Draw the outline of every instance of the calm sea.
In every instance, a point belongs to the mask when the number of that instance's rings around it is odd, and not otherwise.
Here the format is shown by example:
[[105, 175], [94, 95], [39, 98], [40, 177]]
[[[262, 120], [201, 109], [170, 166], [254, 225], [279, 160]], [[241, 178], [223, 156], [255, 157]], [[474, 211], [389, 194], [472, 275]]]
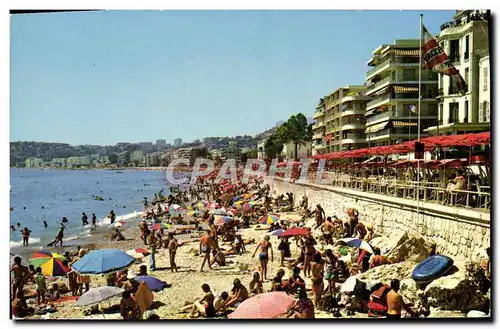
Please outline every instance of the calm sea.
[[[143, 197], [147, 197], [149, 201], [161, 188], [165, 188], [164, 194], [168, 194], [168, 187], [165, 180], [165, 173], [161, 171], [138, 171], [128, 170], [121, 172], [114, 171], [92, 170], [86, 171], [78, 170], [11, 169], [11, 211], [10, 225], [14, 225], [16, 230], [10, 232], [10, 246], [15, 247], [21, 245], [21, 228], [28, 227], [32, 232], [30, 238], [30, 245], [45, 245], [54, 239], [63, 216], [67, 217], [69, 221], [66, 225], [65, 240], [70, 239], [82, 238], [90, 235], [90, 226], [82, 227], [82, 211], [87, 214], [89, 223], [91, 223], [92, 213], [96, 214], [99, 226], [107, 226], [111, 221], [106, 217], [112, 208], [116, 212], [117, 219], [126, 220], [135, 218], [143, 209]], [[105, 201], [96, 201], [92, 196], [102, 196]], [[44, 228], [43, 221], [48, 222], [48, 227]]]

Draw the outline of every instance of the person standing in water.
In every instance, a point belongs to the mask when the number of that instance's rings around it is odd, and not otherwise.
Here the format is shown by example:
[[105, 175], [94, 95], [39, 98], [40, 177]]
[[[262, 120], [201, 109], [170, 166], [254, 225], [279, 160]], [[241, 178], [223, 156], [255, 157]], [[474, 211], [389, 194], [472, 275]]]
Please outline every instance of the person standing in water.
[[54, 244], [54, 248], [56, 246], [59, 241], [61, 248], [63, 245], [63, 243], [64, 231], [66, 227], [61, 223], [61, 225], [58, 232], [56, 236], [56, 240]]
[[82, 214], [82, 225], [84, 226], [88, 225], [88, 217], [84, 211]]
[[47, 222], [45, 221], [43, 221], [44, 227], [47, 228], [48, 226]]
[[28, 242], [30, 234], [33, 231], [29, 230], [26, 226], [21, 233], [22, 233], [23, 242], [23, 246], [28, 246]]
[[92, 224], [92, 228], [95, 228], [96, 226], [96, 221], [97, 219], [95, 213], [92, 214], [92, 220], [91, 218]]
[[111, 220], [111, 224], [113, 224], [115, 222], [116, 216], [114, 212], [114, 210], [111, 210], [108, 216], [108, 218], [112, 219]]

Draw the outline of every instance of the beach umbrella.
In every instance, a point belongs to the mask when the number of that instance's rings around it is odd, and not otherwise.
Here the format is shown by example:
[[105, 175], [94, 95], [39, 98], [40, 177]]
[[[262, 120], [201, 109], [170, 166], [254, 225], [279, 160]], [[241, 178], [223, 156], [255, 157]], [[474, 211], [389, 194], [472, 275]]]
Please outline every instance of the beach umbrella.
[[189, 210], [187, 214], [191, 216], [196, 216], [200, 214], [201, 212], [198, 210], [191, 210], [190, 212]]
[[205, 203], [202, 201], [194, 205], [194, 209], [195, 208], [199, 210], [205, 210], [207, 206], [206, 203], [205, 201]]
[[276, 318], [289, 310], [295, 302], [294, 298], [285, 292], [271, 292], [259, 294], [244, 301], [238, 306], [234, 312], [228, 315], [228, 318], [233, 319], [267, 319]]
[[108, 226], [110, 227], [107, 228], [111, 228], [120, 227], [122, 226], [126, 223], [123, 221], [116, 221], [112, 224]]
[[271, 232], [270, 231], [270, 235], [276, 236], [280, 236], [281, 234], [285, 232], [284, 230], [280, 229], [276, 230], [275, 230]]
[[340, 291], [343, 292], [353, 292], [356, 286], [358, 280], [357, 280], [355, 276], [350, 276], [342, 285]]
[[246, 203], [242, 206], [242, 210], [245, 211], [249, 211], [250, 209], [256, 205], [256, 203], [252, 201], [247, 203]]
[[221, 209], [214, 209], [210, 211], [210, 214], [215, 215], [225, 215], [227, 214], [225, 210]]
[[276, 215], [270, 214], [272, 215], [265, 215], [260, 219], [260, 223], [264, 224], [269, 225], [275, 222], [279, 221], [280, 218]]
[[238, 201], [234, 202], [232, 206], [237, 209], [239, 209], [243, 206], [244, 202], [245, 201]]
[[214, 216], [214, 224], [217, 226], [221, 226], [233, 219], [232, 218], [228, 216]]
[[158, 291], [163, 290], [166, 286], [167, 288], [167, 283], [154, 277], [150, 276], [137, 276], [136, 275], [135, 280], [139, 282], [144, 282], [147, 286], [149, 290], [154, 291]]
[[160, 222], [161, 223], [156, 223], [151, 226], [152, 231], [153, 230], [168, 229], [172, 227], [172, 225], [166, 223]]
[[306, 228], [301, 228], [298, 227], [294, 228], [287, 230], [278, 236], [295, 236], [306, 235], [310, 230]]
[[147, 249], [143, 248], [133, 248], [135, 249], [131, 249], [126, 252], [129, 255], [137, 259], [139, 259], [144, 258], [144, 257], [149, 255], [150, 253]]
[[235, 216], [237, 214], [237, 210], [235, 209], [229, 208], [231, 209], [227, 209], [227, 214], [230, 215]]
[[340, 240], [353, 247], [364, 250], [372, 254], [373, 254], [373, 250], [369, 243], [363, 240], [355, 238], [342, 238], [344, 239], [340, 239]]
[[252, 194], [248, 193], [247, 194], [243, 194], [242, 197], [245, 199], [250, 199], [252, 196]]
[[236, 202], [242, 198], [242, 196], [238, 195], [240, 196], [236, 196], [231, 200], [234, 202]]
[[215, 202], [214, 203], [210, 203], [208, 206], [208, 208], [213, 209], [217, 209], [219, 208], [219, 204]]
[[124, 289], [116, 287], [110, 286], [100, 286], [102, 287], [93, 288], [84, 293], [73, 306], [78, 307], [85, 307], [90, 305], [99, 303], [103, 301], [117, 296], [123, 293]]
[[69, 266], [63, 266], [62, 261], [67, 259], [59, 253], [41, 250], [33, 253], [29, 261], [35, 268], [40, 267], [43, 275], [50, 276], [62, 276], [69, 272], [70, 268]]
[[77, 273], [84, 274], [105, 274], [125, 269], [134, 263], [135, 259], [122, 250], [116, 249], [103, 249], [99, 250], [94, 250], [85, 255], [71, 266]]

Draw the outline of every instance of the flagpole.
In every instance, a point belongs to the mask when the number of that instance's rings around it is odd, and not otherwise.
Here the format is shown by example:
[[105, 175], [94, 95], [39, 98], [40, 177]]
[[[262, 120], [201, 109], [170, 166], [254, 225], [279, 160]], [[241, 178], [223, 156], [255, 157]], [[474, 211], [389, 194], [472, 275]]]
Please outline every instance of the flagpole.
[[[420, 122], [421, 97], [422, 79], [422, 41], [423, 19], [423, 14], [420, 14], [420, 27], [419, 25], [420, 30], [419, 35], [419, 74], [418, 97], [418, 109], [417, 139], [420, 143], [420, 131], [421, 127]], [[420, 222], [419, 209], [420, 187], [420, 159], [417, 159], [417, 217], [417, 223], [421, 229]]]

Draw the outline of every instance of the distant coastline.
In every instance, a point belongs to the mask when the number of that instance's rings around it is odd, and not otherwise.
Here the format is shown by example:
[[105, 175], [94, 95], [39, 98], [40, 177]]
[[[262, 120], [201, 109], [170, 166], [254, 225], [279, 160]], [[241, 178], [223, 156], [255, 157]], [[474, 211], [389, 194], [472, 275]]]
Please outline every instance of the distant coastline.
[[[92, 170], [123, 171], [165, 171], [169, 168], [165, 166], [151, 167], [89, 167], [67, 168], [55, 168], [50, 167], [38, 168], [31, 168], [17, 167], [11, 166], [10, 169], [27, 169], [50, 170], [68, 170], [75, 171]], [[189, 172], [193, 169], [190, 167], [182, 167], [180, 168], [175, 168], [174, 172], [175, 171], [182, 172]]]

